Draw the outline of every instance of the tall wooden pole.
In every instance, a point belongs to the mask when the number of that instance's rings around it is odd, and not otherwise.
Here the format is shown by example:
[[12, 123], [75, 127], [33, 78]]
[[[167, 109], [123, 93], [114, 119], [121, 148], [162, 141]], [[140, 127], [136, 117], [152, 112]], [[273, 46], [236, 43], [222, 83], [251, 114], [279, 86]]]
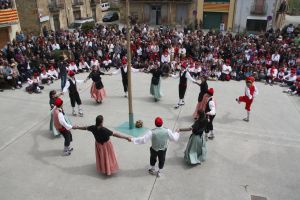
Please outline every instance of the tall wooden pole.
[[128, 88], [128, 97], [129, 115], [129, 128], [132, 129], [134, 128], [134, 121], [133, 112], [132, 97], [132, 93], [131, 76], [131, 50], [130, 46], [131, 42], [130, 33], [130, 25], [129, 21], [130, 11], [129, 4], [129, 0], [126, 0], [126, 8], [127, 12], [126, 13], [127, 31], [127, 64]]

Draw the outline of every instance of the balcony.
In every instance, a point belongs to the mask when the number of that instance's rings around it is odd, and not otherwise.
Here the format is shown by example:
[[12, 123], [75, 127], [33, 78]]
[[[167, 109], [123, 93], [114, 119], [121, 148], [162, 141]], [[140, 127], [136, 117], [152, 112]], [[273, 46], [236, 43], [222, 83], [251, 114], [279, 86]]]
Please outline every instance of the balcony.
[[267, 14], [267, 4], [265, 0], [255, 0], [252, 6], [251, 5], [251, 9], [250, 14], [253, 15], [257, 15], [262, 16]]
[[82, 0], [72, 0], [72, 6], [75, 7], [79, 6], [84, 5], [84, 1]]
[[18, 23], [19, 20], [17, 10], [15, 9], [2, 9], [4, 10], [0, 10], [0, 26], [2, 26], [14, 24]]
[[64, 9], [64, 7], [65, 5], [63, 0], [51, 0], [49, 3], [49, 8], [50, 12], [58, 12], [63, 9]]
[[91, 0], [91, 6], [95, 6], [101, 3], [101, 0]]

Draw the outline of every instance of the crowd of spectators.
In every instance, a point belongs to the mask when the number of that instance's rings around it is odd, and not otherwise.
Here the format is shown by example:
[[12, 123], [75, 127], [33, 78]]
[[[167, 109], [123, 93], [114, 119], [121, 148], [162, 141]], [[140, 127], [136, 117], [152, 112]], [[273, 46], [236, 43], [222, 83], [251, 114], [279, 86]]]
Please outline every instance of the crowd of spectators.
[[0, 0], [0, 10], [3, 9], [7, 9], [12, 8], [12, 4], [11, 0]]
[[[297, 83], [300, 72], [300, 34], [295, 32], [295, 28], [291, 25], [282, 31], [270, 30], [260, 34], [237, 34], [212, 31], [205, 32], [201, 30], [185, 30], [181, 31], [165, 27], [154, 29], [150, 28], [146, 25], [136, 25], [132, 27], [130, 48], [132, 56], [132, 64], [134, 68], [144, 69], [145, 73], [153, 65], [159, 65], [166, 74], [176, 72], [184, 63], [196, 78], [204, 75], [213, 80], [227, 81], [232, 80], [242, 80], [251, 75], [258, 81], [264, 81], [268, 84], [272, 85], [279, 82], [290, 87], [297, 85], [295, 91], [300, 92]], [[76, 30], [72, 32], [66, 30], [55, 32], [44, 29], [40, 36], [28, 35], [18, 33], [15, 40], [7, 45], [0, 54], [0, 72], [2, 79], [13, 88], [20, 88], [24, 82], [42, 82], [35, 77], [41, 78], [41, 74], [46, 73], [51, 81], [65, 75], [65, 71], [72, 70], [78, 73], [88, 70], [93, 64], [104, 70], [108, 70], [112, 67], [118, 68], [121, 64], [122, 58], [126, 56], [126, 29], [119, 30], [118, 26], [104, 26], [100, 25], [89, 31]], [[56, 55], [58, 51], [64, 51], [71, 55], [67, 61]], [[57, 77], [50, 73], [51, 69], [59, 73]], [[49, 83], [49, 80], [42, 83]]]

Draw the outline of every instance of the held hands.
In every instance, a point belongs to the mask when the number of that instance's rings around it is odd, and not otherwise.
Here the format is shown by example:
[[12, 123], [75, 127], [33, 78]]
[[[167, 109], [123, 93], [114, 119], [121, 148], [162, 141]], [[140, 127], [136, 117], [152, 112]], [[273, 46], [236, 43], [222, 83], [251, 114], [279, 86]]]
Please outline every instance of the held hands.
[[77, 125], [73, 125], [72, 129], [76, 130], [77, 128], [78, 130], [78, 126]]
[[127, 137], [125, 138], [128, 142], [132, 142], [132, 138], [131, 137]]
[[176, 131], [178, 134], [180, 132], [180, 128], [177, 128]]

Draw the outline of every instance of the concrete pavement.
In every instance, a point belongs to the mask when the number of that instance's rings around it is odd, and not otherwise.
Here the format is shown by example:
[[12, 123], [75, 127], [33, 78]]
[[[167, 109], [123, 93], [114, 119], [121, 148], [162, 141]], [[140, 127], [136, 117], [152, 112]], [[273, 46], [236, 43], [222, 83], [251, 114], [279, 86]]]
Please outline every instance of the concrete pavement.
[[[72, 131], [74, 140], [72, 144], [74, 151], [70, 157], [61, 156], [63, 145], [63, 138], [53, 138], [48, 130], [50, 117], [49, 113], [48, 96], [50, 89], [59, 87], [59, 81], [53, 85], [46, 86], [44, 93], [30, 95], [20, 90], [0, 92], [0, 122], [0, 192], [2, 200], [37, 199], [73, 199], [107, 199], [152, 200], [165, 199], [242, 200], [250, 200], [251, 195], [266, 197], [269, 200], [299, 200], [300, 176], [298, 172], [300, 168], [300, 138], [299, 134], [300, 102], [300, 97], [290, 97], [282, 93], [282, 89], [277, 86], [266, 86], [261, 83], [256, 83], [260, 93], [253, 105], [253, 111], [250, 122], [246, 123], [241, 120], [245, 115], [244, 105], [238, 105], [234, 100], [236, 96], [243, 94], [244, 88], [244, 82], [209, 82], [209, 86], [215, 88], [217, 105], [217, 115], [214, 123], [216, 139], [208, 142], [208, 152], [207, 161], [200, 166], [191, 167], [186, 165], [183, 160], [183, 153], [189, 137], [190, 133], [183, 133], [177, 143], [170, 143], [163, 177], [157, 179], [147, 173], [150, 141], [147, 145], [135, 145], [119, 139], [112, 138], [120, 168], [119, 172], [111, 177], [106, 177], [96, 172], [94, 146], [94, 139], [91, 133], [80, 131]], [[161, 116], [165, 122], [165, 126], [172, 129], [189, 126], [193, 123], [192, 114], [196, 105], [199, 87], [190, 83], [186, 96], [186, 105], [177, 111], [172, 108], [178, 102], [178, 80], [165, 78], [162, 82], [162, 89], [164, 96], [160, 102], [155, 103], [149, 94], [151, 76], [143, 73], [133, 74], [133, 101], [135, 120], [142, 119], [146, 127], [150, 128], [154, 127], [153, 119], [157, 116]], [[80, 94], [83, 102], [84, 118], [70, 116], [73, 123], [79, 125], [87, 125], [94, 124], [95, 117], [101, 113], [104, 117], [104, 124], [109, 128], [113, 129], [128, 119], [128, 110], [127, 99], [123, 97], [121, 76], [104, 76], [103, 81], [108, 96], [101, 105], [97, 105], [90, 97], [89, 92], [90, 82], [80, 85]], [[68, 95], [64, 96], [67, 115], [71, 115], [71, 110]], [[77, 77], [84, 79], [88, 74], [82, 74]]]

